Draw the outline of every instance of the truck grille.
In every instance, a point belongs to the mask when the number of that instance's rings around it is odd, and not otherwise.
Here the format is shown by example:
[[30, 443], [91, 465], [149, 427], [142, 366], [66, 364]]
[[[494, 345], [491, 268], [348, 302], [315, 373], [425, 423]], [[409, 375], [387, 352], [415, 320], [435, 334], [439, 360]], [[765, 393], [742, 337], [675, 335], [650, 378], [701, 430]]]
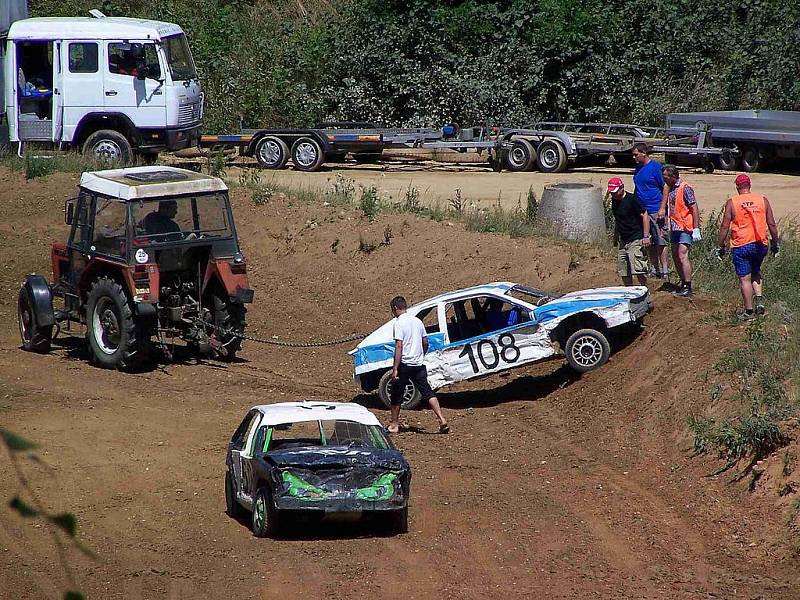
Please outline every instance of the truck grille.
[[189, 125], [198, 122], [200, 119], [200, 102], [194, 102], [183, 105], [179, 107], [178, 125], [182, 126], [185, 125]]

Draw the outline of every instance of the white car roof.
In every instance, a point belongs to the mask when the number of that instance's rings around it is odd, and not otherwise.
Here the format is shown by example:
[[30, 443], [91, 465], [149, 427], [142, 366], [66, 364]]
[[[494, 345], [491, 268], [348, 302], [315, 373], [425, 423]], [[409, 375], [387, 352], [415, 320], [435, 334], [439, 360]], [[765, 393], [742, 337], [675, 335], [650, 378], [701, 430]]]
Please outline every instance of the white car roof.
[[115, 169], [82, 173], [80, 183], [81, 188], [124, 201], [175, 196], [207, 192], [224, 191], [228, 189], [224, 182], [220, 179], [188, 170], [165, 166], [147, 166], [121, 169]]
[[342, 420], [351, 421], [367, 425], [381, 425], [378, 419], [371, 412], [361, 405], [353, 403], [312, 401], [304, 401], [300, 402], [285, 402], [266, 405], [258, 405], [252, 408], [261, 412], [263, 416], [261, 424], [269, 426], [298, 422], [328, 420]]
[[41, 17], [19, 20], [12, 24], [7, 37], [13, 40], [67, 40], [71, 39], [84, 40], [160, 40], [169, 36], [184, 33], [180, 26], [170, 23], [150, 20], [120, 17], [105, 17], [101, 18], [85, 17]]
[[494, 282], [465, 288], [441, 294], [413, 305], [413, 307], [418, 307], [422, 305], [427, 305], [444, 301], [445, 302], [467, 296], [486, 294], [504, 295], [513, 287], [518, 284], [510, 282]]

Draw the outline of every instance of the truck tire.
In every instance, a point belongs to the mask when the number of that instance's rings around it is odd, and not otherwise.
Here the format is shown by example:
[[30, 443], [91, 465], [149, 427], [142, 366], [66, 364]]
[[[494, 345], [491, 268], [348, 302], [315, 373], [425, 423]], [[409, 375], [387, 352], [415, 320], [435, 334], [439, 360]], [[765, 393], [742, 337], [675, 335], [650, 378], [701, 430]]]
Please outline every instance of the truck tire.
[[[392, 376], [392, 370], [387, 370], [380, 379], [378, 386], [378, 393], [379, 397], [386, 407], [391, 407], [391, 387], [393, 383]], [[419, 408], [421, 401], [421, 394], [410, 381], [404, 393], [403, 402], [400, 407], [407, 410]]]
[[536, 163], [537, 157], [536, 151], [530, 141], [523, 139], [515, 139], [512, 146], [506, 153], [505, 158], [506, 167], [509, 171], [516, 172], [530, 171]]
[[738, 165], [738, 161], [737, 157], [728, 152], [724, 152], [717, 156], [715, 160], [716, 164], [718, 168], [724, 171], [735, 171]]
[[276, 170], [281, 169], [287, 164], [289, 157], [289, 149], [286, 143], [279, 138], [272, 136], [266, 136], [258, 141], [255, 147], [254, 154], [258, 163], [262, 168]]
[[537, 163], [540, 171], [546, 173], [557, 173], [562, 172], [566, 169], [567, 163], [567, 158], [565, 150], [560, 142], [553, 140], [545, 140], [537, 147]]
[[568, 339], [565, 346], [566, 358], [571, 368], [579, 373], [585, 373], [596, 369], [606, 363], [610, 354], [610, 345], [604, 334], [597, 330], [588, 328], [575, 331]]
[[241, 348], [242, 338], [237, 336], [244, 334], [246, 308], [243, 304], [235, 303], [214, 293], [211, 297], [211, 306], [214, 312], [214, 334], [220, 342], [224, 345], [226, 352], [219, 352], [219, 358], [225, 361], [230, 361], [234, 359], [237, 353]]
[[27, 351], [41, 353], [45, 353], [49, 351], [51, 347], [53, 325], [39, 326], [37, 317], [33, 302], [27, 289], [23, 287], [19, 290], [17, 308], [19, 329], [23, 347]]
[[760, 150], [756, 147], [746, 147], [742, 149], [741, 160], [741, 166], [743, 171], [750, 173], [757, 172], [759, 168], [761, 160], [760, 155]]
[[323, 163], [325, 158], [323, 150], [319, 142], [310, 137], [301, 137], [292, 146], [291, 154], [294, 168], [301, 171], [311, 172], [319, 170]]
[[88, 294], [86, 311], [87, 335], [91, 352], [95, 363], [102, 368], [114, 369], [131, 365], [137, 350], [136, 331], [132, 306], [124, 289], [118, 282], [104, 275], [94, 281]]
[[125, 136], [114, 130], [105, 129], [96, 131], [89, 136], [83, 146], [83, 152], [85, 156], [101, 164], [108, 165], [124, 165], [130, 163], [133, 155], [133, 151], [130, 143]]

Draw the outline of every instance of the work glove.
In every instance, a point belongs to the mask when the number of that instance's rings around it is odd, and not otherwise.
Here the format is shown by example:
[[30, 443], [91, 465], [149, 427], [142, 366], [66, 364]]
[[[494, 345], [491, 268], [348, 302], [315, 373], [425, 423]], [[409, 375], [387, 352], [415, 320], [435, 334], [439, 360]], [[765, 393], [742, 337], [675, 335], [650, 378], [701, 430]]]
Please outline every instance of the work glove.
[[692, 232], [692, 241], [695, 242], [700, 242], [702, 239], [701, 232], [699, 228], [694, 228]]
[[780, 252], [780, 245], [777, 243], [773, 243], [770, 248], [770, 250], [772, 257], [776, 258], [779, 256]]
[[721, 262], [723, 261], [725, 254], [725, 248], [723, 247], [718, 247], [715, 252], [715, 257]]

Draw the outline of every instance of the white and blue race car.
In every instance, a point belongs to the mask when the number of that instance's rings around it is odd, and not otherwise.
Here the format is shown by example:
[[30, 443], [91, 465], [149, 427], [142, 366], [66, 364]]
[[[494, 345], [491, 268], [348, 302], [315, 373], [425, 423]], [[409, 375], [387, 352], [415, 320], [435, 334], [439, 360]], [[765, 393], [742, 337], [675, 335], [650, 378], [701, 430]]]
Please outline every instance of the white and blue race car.
[[[442, 294], [409, 307], [408, 311], [422, 320], [428, 333], [429, 347], [425, 359], [429, 381], [433, 389], [556, 356], [563, 352], [570, 366], [581, 374], [603, 366], [610, 356], [609, 332], [627, 325], [638, 326], [652, 307], [651, 295], [645, 286], [588, 289], [558, 296], [511, 282], [495, 282]], [[389, 406], [394, 345], [392, 319], [367, 336], [351, 353], [354, 360], [354, 381], [366, 392], [377, 390], [382, 401]], [[420, 395], [410, 383], [404, 392], [403, 408], [412, 408], [420, 404]]]

